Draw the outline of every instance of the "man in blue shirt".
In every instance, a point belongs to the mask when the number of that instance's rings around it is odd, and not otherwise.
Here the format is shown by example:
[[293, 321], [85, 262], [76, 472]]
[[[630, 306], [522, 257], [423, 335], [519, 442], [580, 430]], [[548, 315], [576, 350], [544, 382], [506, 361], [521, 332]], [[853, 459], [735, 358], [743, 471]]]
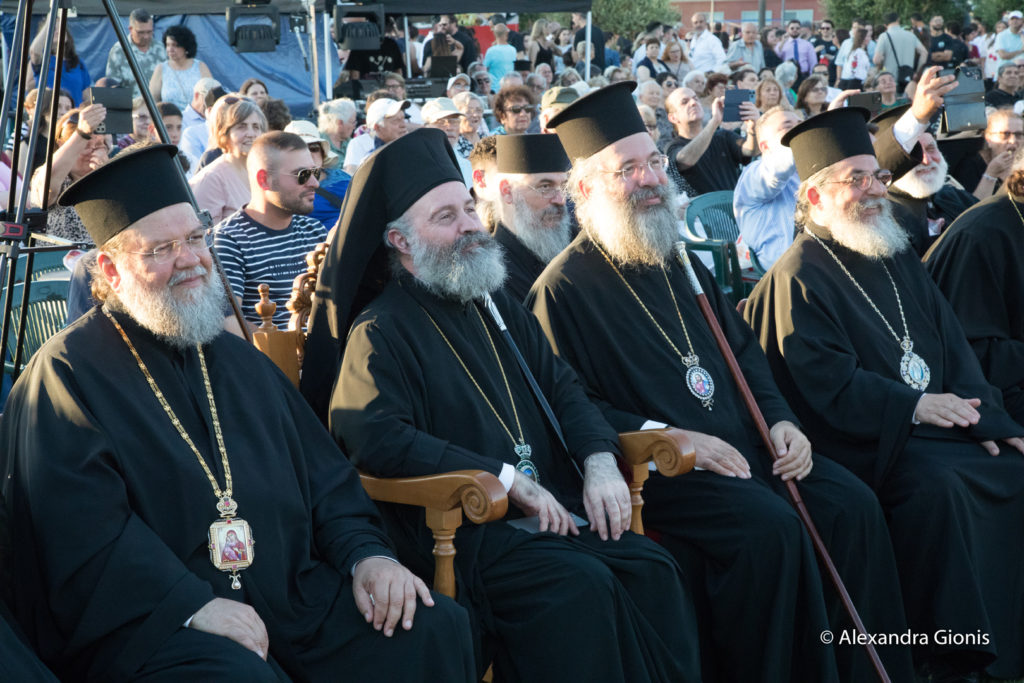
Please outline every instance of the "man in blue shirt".
[[[796, 172], [791, 151], [781, 145], [781, 137], [799, 121], [795, 114], [776, 106], [765, 112], [757, 122], [755, 130], [761, 157], [749, 164], [741, 174], [734, 193], [734, 212], [743, 242], [765, 269], [769, 268], [793, 242], [796, 192], [801, 180]], [[873, 141], [880, 165], [894, 172], [896, 179], [920, 163], [920, 152], [915, 149], [919, 137], [926, 129], [927, 123], [941, 104], [943, 95], [952, 88], [951, 78], [938, 77], [938, 69], [933, 67], [923, 74], [919, 87], [920, 97], [916, 97], [911, 108], [898, 119], [891, 129], [881, 134]], [[842, 106], [846, 97], [840, 96], [830, 105], [830, 109]]]

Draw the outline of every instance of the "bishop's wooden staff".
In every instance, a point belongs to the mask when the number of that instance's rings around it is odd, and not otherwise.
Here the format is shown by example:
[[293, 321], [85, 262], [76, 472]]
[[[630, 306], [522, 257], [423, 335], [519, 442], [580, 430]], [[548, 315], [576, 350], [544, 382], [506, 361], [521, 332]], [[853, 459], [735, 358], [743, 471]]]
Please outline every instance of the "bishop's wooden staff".
[[[773, 461], [781, 459], [770, 436], [769, 429], [718, 321], [696, 276], [683, 243], [679, 242], [675, 245], [676, 256], [685, 271], [696, 295], [698, 305], [715, 339], [717, 345], [729, 368], [731, 374], [739, 389], [745, 404]], [[858, 633], [863, 638], [864, 646], [880, 681], [890, 683], [890, 679], [882, 663], [853, 602], [804, 503], [794, 480], [786, 480], [784, 484], [798, 514], [812, 540], [813, 545], [842, 601], [844, 608], [851, 618]]]

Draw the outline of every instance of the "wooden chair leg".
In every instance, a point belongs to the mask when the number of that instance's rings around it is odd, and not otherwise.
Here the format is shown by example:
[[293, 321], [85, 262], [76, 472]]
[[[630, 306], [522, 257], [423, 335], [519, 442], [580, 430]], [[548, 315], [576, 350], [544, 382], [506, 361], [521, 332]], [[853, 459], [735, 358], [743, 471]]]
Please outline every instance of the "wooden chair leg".
[[450, 598], [455, 599], [454, 557], [456, 553], [453, 541], [456, 531], [462, 522], [462, 507], [444, 511], [427, 508], [426, 513], [426, 523], [431, 530], [435, 541], [433, 552], [435, 559], [435, 565], [434, 590]]
[[647, 462], [636, 465], [632, 465], [632, 480], [629, 485], [631, 496], [632, 513], [630, 530], [639, 535], [644, 535], [644, 529], [642, 519], [642, 510], [644, 502], [642, 495], [642, 490], [646, 481], [649, 477], [649, 470]]

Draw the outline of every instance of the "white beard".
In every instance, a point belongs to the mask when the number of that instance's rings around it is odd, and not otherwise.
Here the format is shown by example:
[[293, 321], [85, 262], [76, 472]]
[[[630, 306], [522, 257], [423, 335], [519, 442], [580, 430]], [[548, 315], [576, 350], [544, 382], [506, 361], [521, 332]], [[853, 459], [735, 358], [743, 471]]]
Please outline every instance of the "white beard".
[[[839, 244], [872, 260], [888, 258], [909, 247], [909, 240], [904, 230], [896, 223], [887, 200], [880, 198], [864, 200], [853, 206], [844, 216], [829, 223], [828, 227], [832, 236]], [[863, 209], [880, 205], [881, 212], [870, 217], [862, 216]]]
[[[209, 343], [223, 331], [226, 296], [224, 291], [203, 266], [199, 265], [186, 271], [176, 271], [169, 281], [167, 287], [158, 291], [149, 289], [127, 270], [123, 272], [119, 290], [108, 298], [105, 305], [112, 310], [126, 313], [142, 326], [172, 346], [181, 349], [196, 345]], [[203, 285], [176, 295], [171, 287], [175, 284], [197, 275], [203, 276]]]
[[[569, 244], [571, 237], [570, 216], [565, 205], [550, 205], [539, 213], [535, 213], [522, 197], [520, 190], [515, 190], [513, 208], [512, 225], [507, 226], [528, 249], [544, 263], [548, 263]], [[550, 227], [544, 223], [545, 219], [558, 217], [558, 223]]]
[[[503, 285], [507, 274], [502, 247], [487, 233], [477, 232], [464, 235], [448, 246], [435, 246], [418, 239], [414, 233], [407, 238], [410, 247], [412, 264], [417, 273], [416, 277], [433, 293], [467, 303], [497, 290]], [[464, 250], [471, 245], [479, 245], [468, 253]]]
[[[670, 185], [659, 185], [652, 188], [640, 188], [624, 201], [610, 197], [607, 192], [593, 192], [582, 205], [577, 205], [577, 213], [582, 227], [589, 237], [603, 246], [612, 258], [620, 263], [659, 266], [671, 257], [675, 243], [679, 240], [678, 218], [677, 213], [679, 198], [677, 191]], [[661, 197], [662, 203], [654, 205], [646, 205], [641, 202], [653, 196]]]
[[[926, 167], [920, 165], [894, 182], [893, 186], [910, 196], [917, 199], [925, 199], [937, 193], [943, 186], [947, 177], [948, 165], [944, 158], [940, 159]], [[922, 175], [917, 172], [924, 168], [931, 168], [932, 172]]]

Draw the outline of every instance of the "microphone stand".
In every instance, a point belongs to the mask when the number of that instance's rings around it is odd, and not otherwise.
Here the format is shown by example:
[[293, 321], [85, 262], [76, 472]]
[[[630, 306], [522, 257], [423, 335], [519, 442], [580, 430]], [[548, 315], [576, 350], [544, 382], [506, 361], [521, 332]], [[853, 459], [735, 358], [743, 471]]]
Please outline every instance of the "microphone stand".
[[[676, 259], [683, 267], [696, 294], [698, 305], [715, 339], [717, 345], [729, 368], [731, 374], [739, 389], [746, 407], [754, 422], [764, 444], [774, 461], [780, 458], [771, 439], [769, 429], [718, 321], [696, 276], [683, 242], [675, 244]], [[863, 636], [864, 646], [880, 681], [890, 683], [890, 679], [882, 663], [851, 598], [801, 496], [794, 480], [786, 480], [785, 485], [789, 496], [812, 541], [813, 545], [858, 633]]]

